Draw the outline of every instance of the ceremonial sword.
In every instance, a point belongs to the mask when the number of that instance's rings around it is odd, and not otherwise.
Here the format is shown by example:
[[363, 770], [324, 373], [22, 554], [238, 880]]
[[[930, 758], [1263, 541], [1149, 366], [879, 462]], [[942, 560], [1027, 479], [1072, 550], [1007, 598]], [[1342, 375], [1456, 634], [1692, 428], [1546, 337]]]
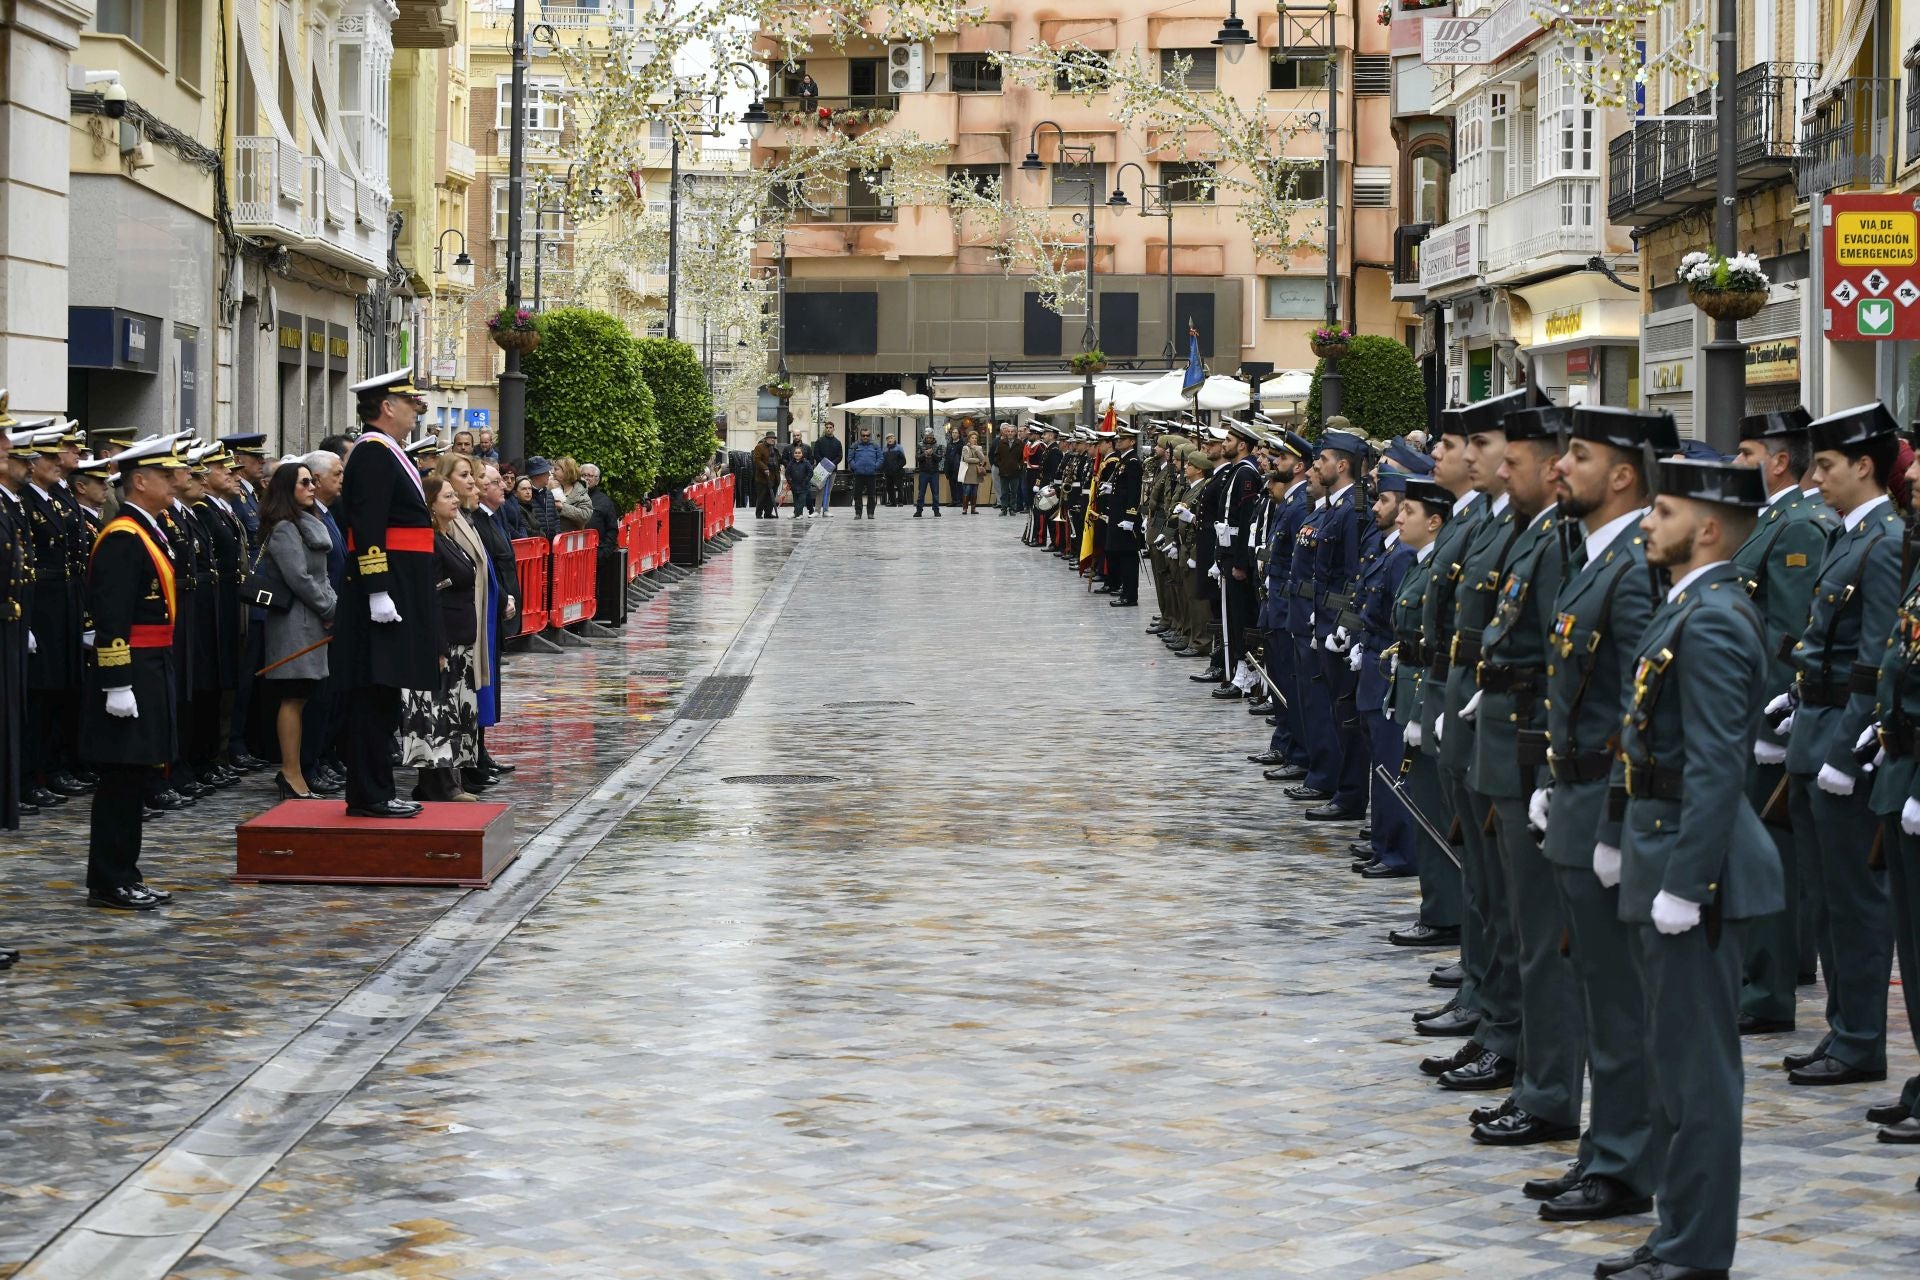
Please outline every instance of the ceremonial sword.
[[1374, 773], [1400, 800], [1414, 819], [1458, 869], [1463, 869], [1461, 860], [1453, 851], [1450, 843], [1411, 799], [1398, 779], [1389, 774], [1384, 765], [1376, 763], [1373, 768]]

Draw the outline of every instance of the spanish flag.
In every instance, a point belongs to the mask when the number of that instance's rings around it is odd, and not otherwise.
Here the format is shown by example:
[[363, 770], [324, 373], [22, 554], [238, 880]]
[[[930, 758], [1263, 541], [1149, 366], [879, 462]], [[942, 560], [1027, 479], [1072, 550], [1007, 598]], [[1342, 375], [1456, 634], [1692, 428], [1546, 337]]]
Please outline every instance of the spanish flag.
[[[1114, 455], [1110, 452], [1096, 464], [1093, 483], [1088, 499], [1087, 518], [1084, 522], [1077, 563], [1079, 569], [1084, 570], [1095, 555], [1094, 542], [1095, 522], [1105, 518], [1100, 509], [1103, 505], [1099, 491], [1107, 465]], [[1117, 418], [1111, 400], [1101, 421], [1100, 431], [1111, 433], [1115, 428]]]

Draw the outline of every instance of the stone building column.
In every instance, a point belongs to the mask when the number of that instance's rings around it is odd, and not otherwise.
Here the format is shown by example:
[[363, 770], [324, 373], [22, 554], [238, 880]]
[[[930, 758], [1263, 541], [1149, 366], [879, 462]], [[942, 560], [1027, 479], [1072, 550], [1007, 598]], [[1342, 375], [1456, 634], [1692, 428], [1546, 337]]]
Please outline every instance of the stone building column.
[[10, 390], [10, 411], [16, 415], [61, 413], [67, 408], [69, 215], [67, 208], [69, 185], [69, 63], [82, 27], [94, 19], [94, 0], [0, 0], [0, 385]]

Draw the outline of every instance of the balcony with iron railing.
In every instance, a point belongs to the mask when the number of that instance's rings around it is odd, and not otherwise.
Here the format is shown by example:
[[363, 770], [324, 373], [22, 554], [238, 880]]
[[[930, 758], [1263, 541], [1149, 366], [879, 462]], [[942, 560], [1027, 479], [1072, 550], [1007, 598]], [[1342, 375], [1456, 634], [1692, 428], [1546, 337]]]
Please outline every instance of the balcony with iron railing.
[[1432, 229], [1432, 223], [1420, 222], [1398, 226], [1393, 233], [1393, 257], [1392, 296], [1396, 298], [1418, 298], [1424, 295], [1420, 273], [1420, 248]]
[[[630, 30], [636, 27], [637, 0], [527, 0], [525, 18], [528, 28], [543, 22], [558, 31], [579, 32], [595, 29]], [[511, 31], [513, 14], [512, 0], [475, 0], [470, 9], [470, 19], [481, 28]]]
[[[1620, 225], [1648, 225], [1712, 201], [1718, 164], [1717, 131], [1712, 120], [1692, 121], [1643, 121], [1609, 141], [1609, 220]], [[1795, 115], [1800, 98], [1819, 71], [1809, 64], [1761, 63], [1745, 68], [1735, 81], [1736, 187], [1741, 194], [1774, 183], [1791, 174], [1801, 150]], [[1710, 88], [1670, 105], [1663, 114], [1679, 116], [1713, 116], [1716, 107]]]
[[1892, 78], [1856, 78], [1841, 81], [1817, 98], [1809, 98], [1802, 113], [1797, 184], [1800, 197], [1858, 185], [1882, 185], [1890, 180], [1897, 165], [1897, 113], [1900, 82]]
[[1584, 259], [1606, 250], [1606, 219], [1600, 202], [1599, 178], [1560, 178], [1546, 181], [1519, 195], [1492, 206], [1487, 212], [1486, 271], [1489, 277], [1520, 266], [1551, 265], [1555, 256]]

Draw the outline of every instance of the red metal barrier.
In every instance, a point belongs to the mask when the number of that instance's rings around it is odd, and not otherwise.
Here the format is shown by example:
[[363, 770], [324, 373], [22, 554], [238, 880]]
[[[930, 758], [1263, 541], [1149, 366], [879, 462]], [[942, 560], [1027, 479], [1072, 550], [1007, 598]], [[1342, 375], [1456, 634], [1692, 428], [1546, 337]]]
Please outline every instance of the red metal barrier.
[[649, 512], [652, 526], [649, 547], [653, 569], [659, 569], [670, 561], [670, 547], [668, 521], [671, 504], [669, 499], [663, 496], [654, 501]]
[[596, 610], [596, 571], [598, 532], [594, 530], [578, 530], [556, 535], [552, 541], [552, 587], [547, 621], [551, 627], [562, 627], [593, 617]]
[[722, 530], [734, 529], [737, 519], [736, 494], [736, 477], [730, 473], [719, 482], [722, 498]]
[[536, 634], [546, 629], [548, 612], [549, 562], [549, 546], [545, 539], [538, 538], [515, 539], [511, 544], [514, 550], [516, 572], [520, 589], [520, 635]]
[[643, 570], [641, 564], [641, 523], [644, 513], [639, 506], [620, 519], [618, 526], [618, 543], [627, 553], [626, 582], [631, 583]]

